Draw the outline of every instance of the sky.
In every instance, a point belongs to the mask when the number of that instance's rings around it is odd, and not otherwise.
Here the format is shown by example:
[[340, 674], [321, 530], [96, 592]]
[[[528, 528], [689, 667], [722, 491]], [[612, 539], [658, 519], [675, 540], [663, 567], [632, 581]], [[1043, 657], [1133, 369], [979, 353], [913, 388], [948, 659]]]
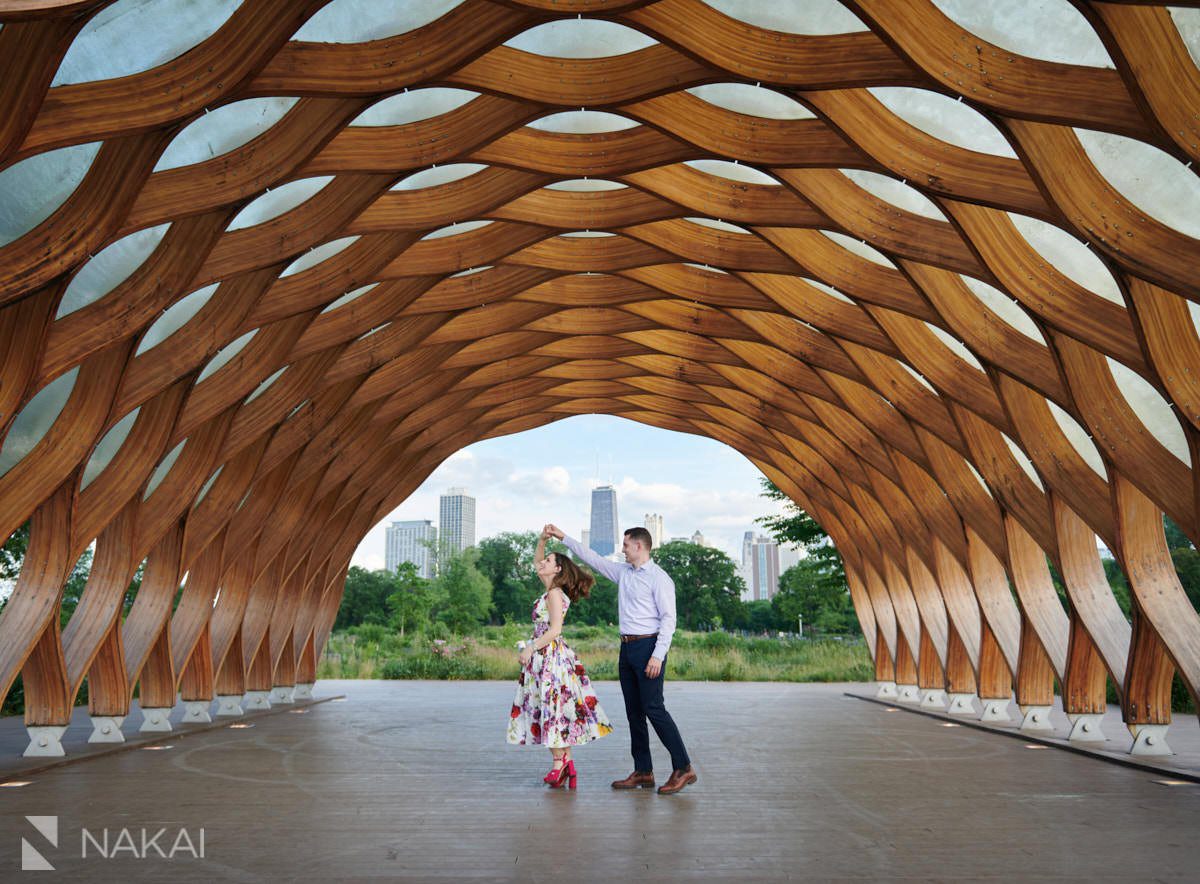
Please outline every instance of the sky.
[[738, 452], [714, 440], [655, 428], [612, 416], [582, 414], [530, 431], [477, 443], [452, 455], [390, 516], [367, 533], [354, 555], [351, 563], [371, 570], [384, 568], [385, 528], [391, 521], [428, 519], [437, 525], [439, 497], [451, 486], [463, 486], [476, 500], [476, 541], [507, 531], [535, 531], [552, 521], [576, 539], [587, 526], [591, 488], [611, 481], [617, 489], [619, 523], [622, 529], [643, 525], [646, 513], [661, 513], [668, 539], [701, 531], [706, 541], [740, 562], [742, 533], [761, 529], [753, 519], [782, 511], [782, 505], [760, 496], [760, 471]]

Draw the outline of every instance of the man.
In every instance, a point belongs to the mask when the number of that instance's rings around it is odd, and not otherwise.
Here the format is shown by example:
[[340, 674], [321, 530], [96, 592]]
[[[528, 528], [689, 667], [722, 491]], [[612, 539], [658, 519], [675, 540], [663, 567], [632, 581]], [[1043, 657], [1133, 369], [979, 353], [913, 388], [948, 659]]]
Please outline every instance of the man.
[[623, 549], [625, 564], [609, 561], [565, 534], [556, 525], [548, 524], [544, 531], [562, 541], [574, 555], [618, 585], [618, 607], [621, 642], [619, 656], [619, 674], [630, 730], [634, 770], [629, 776], [611, 783], [613, 789], [653, 788], [655, 784], [650, 749], [647, 718], [671, 756], [673, 771], [665, 784], [657, 789], [659, 794], [674, 794], [697, 780], [679, 732], [663, 701], [663, 687], [666, 658], [676, 625], [675, 585], [669, 575], [651, 559], [652, 539], [647, 529], [636, 527], [624, 531]]

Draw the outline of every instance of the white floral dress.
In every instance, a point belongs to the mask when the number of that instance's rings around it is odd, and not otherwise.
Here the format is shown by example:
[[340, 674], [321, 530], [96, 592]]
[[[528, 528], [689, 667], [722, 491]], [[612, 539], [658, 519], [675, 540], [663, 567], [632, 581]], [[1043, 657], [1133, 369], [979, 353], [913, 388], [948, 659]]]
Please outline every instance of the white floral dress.
[[[558, 748], [584, 744], [611, 733], [612, 727], [593, 690], [587, 673], [574, 651], [559, 637], [534, 655], [520, 673], [507, 731], [507, 743], [523, 745], [530, 744]], [[532, 614], [535, 641], [547, 632], [550, 624], [546, 593], [535, 602]], [[564, 596], [564, 618], [571, 601]]]

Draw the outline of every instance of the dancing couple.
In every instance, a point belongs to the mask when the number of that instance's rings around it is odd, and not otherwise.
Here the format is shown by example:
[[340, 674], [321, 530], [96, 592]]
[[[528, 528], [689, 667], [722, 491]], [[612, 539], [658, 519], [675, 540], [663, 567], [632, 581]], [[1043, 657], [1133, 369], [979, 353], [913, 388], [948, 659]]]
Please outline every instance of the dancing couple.
[[535, 554], [535, 569], [546, 590], [534, 604], [532, 640], [520, 650], [521, 671], [507, 732], [507, 743], [548, 746], [554, 764], [543, 780], [553, 788], [576, 788], [577, 772], [571, 749], [611, 733], [612, 728], [579, 658], [561, 637], [563, 622], [571, 604], [587, 597], [596, 578], [565, 555], [544, 552], [548, 538], [560, 539], [576, 557], [617, 584], [620, 643], [618, 672], [629, 725], [634, 772], [610, 784], [616, 790], [656, 787], [650, 750], [648, 720], [671, 756], [672, 773], [657, 793], [674, 794], [697, 780], [680, 734], [662, 699], [666, 659], [676, 624], [675, 586], [668, 574], [651, 559], [652, 539], [647, 529], [636, 527], [623, 532], [624, 563], [608, 561], [551, 523], [542, 529]]

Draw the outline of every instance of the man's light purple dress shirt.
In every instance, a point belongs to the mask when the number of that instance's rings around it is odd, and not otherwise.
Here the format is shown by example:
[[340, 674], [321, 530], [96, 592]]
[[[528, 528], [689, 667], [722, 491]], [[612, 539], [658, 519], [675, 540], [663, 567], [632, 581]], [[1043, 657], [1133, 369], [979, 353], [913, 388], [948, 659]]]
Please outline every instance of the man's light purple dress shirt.
[[564, 543], [572, 553], [592, 568], [618, 585], [619, 632], [625, 635], [658, 635], [653, 656], [662, 661], [668, 652], [676, 626], [676, 609], [675, 586], [669, 575], [652, 560], [637, 568], [627, 563], [607, 560], [569, 536], [564, 536]]

